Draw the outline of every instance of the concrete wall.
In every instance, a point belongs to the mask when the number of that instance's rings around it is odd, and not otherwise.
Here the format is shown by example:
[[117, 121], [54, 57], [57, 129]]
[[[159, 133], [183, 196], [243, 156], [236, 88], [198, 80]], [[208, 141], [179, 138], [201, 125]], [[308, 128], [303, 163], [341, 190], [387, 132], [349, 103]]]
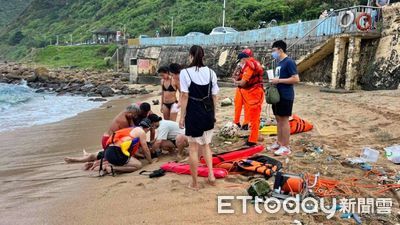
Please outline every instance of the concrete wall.
[[[270, 67], [272, 62], [271, 51], [272, 42], [268, 42], [268, 43], [238, 46], [204, 46], [205, 54], [205, 64], [211, 67], [217, 74], [221, 78], [226, 78], [230, 76], [233, 71], [238, 53], [242, 51], [244, 48], [249, 47], [253, 50], [255, 58], [261, 62], [266, 68]], [[147, 59], [152, 59], [157, 61], [156, 66], [168, 65], [171, 63], [178, 63], [182, 65], [188, 65], [189, 51], [190, 46], [174, 46], [152, 47], [131, 47], [126, 50], [125, 59], [124, 57], [125, 66], [128, 67], [129, 65], [130, 58]], [[316, 39], [312, 38], [306, 38], [303, 42], [296, 45], [291, 49], [288, 52], [291, 57], [295, 59], [306, 53], [315, 46], [325, 41], [324, 37]], [[155, 75], [153, 74], [141, 74], [144, 75]], [[292, 41], [288, 41], [289, 46]]]

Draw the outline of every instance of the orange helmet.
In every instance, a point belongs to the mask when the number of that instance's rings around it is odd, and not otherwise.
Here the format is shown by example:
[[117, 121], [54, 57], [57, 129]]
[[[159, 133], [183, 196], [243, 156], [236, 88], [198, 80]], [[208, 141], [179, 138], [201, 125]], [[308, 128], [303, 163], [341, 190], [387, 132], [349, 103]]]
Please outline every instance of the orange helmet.
[[253, 57], [253, 53], [251, 49], [247, 48], [243, 50], [242, 53], [244, 53], [250, 57]]

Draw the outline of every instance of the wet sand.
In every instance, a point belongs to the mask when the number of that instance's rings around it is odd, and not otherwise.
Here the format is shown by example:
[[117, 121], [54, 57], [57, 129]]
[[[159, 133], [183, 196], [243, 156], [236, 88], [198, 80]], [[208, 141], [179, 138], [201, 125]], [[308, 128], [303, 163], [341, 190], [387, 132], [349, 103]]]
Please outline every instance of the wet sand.
[[[63, 156], [80, 156], [83, 148], [90, 152], [95, 151], [100, 147], [100, 138], [112, 119], [128, 102], [133, 100], [120, 99], [105, 104], [102, 108], [82, 113], [73, 118], [47, 125], [20, 129], [14, 132], [2, 133], [0, 152], [1, 159], [0, 170], [1, 183], [0, 192], [1, 207], [0, 212], [0, 224], [233, 224], [290, 224], [295, 218], [307, 224], [348, 224], [354, 221], [338, 219], [327, 221], [324, 216], [318, 215], [257, 214], [250, 207], [248, 214], [221, 215], [217, 214], [217, 195], [228, 194], [244, 195], [248, 184], [239, 175], [231, 175], [223, 180], [218, 180], [216, 188], [209, 186], [201, 179], [203, 188], [197, 192], [186, 189], [191, 176], [170, 174], [154, 180], [136, 173], [101, 178], [93, 177], [98, 174], [81, 171], [81, 164], [63, 164]], [[304, 142], [324, 146], [324, 154], [302, 158], [290, 157], [290, 172], [298, 173], [303, 172], [315, 173], [320, 171], [323, 176], [338, 179], [346, 177], [362, 177], [364, 173], [360, 169], [343, 167], [338, 160], [330, 164], [325, 161], [329, 155], [338, 155], [342, 158], [357, 156], [363, 146], [371, 146], [381, 152], [377, 165], [388, 169], [399, 170], [397, 166], [385, 159], [382, 148], [400, 142], [400, 91], [359, 92], [348, 94], [321, 93], [317, 87], [298, 86], [296, 90], [297, 97], [294, 112], [315, 125], [315, 129], [310, 132], [292, 136], [292, 146], [295, 151], [302, 151]], [[394, 199], [393, 216], [366, 218], [373, 224], [395, 224], [399, 220], [394, 216], [399, 210], [398, 204]], [[218, 109], [218, 127], [232, 119], [233, 106]], [[144, 168], [146, 170], [158, 169], [162, 163], [173, 160], [173, 156], [162, 156], [160, 161]], [[215, 143], [214, 151], [233, 150], [234, 146]], [[233, 97], [234, 89], [223, 88], [220, 98]], [[266, 138], [264, 144], [272, 142], [273, 138]], [[159, 108], [155, 106], [153, 111], [159, 114]], [[393, 197], [389, 191], [385, 197]], [[364, 190], [361, 194], [371, 194]], [[284, 162], [285, 158], [277, 158]], [[242, 143], [232, 143], [236, 146]], [[263, 116], [267, 116], [266, 109]], [[146, 100], [157, 99], [152, 97]], [[111, 108], [105, 107], [112, 104]]]

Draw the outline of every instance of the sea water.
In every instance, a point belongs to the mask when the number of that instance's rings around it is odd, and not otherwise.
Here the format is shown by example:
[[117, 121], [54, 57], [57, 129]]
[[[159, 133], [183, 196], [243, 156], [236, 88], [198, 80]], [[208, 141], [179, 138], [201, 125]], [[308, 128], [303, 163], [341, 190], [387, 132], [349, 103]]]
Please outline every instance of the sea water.
[[26, 85], [26, 82], [22, 82], [20, 85], [0, 83], [0, 132], [13, 130], [20, 127], [28, 127], [36, 125], [40, 125], [60, 121], [74, 116], [81, 112], [87, 111], [91, 109], [99, 107], [102, 103], [88, 101], [88, 97], [67, 95], [61, 96], [56, 96], [55, 94], [47, 93], [36, 93], [34, 89], [32, 89]]

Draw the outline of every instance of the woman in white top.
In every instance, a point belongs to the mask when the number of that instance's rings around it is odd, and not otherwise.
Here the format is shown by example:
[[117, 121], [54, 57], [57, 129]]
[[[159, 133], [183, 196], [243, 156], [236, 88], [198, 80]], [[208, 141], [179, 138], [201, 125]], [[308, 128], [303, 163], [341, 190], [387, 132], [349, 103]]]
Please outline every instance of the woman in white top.
[[190, 64], [188, 68], [182, 70], [180, 74], [181, 100], [181, 112], [180, 127], [185, 128], [185, 133], [189, 141], [189, 161], [192, 177], [192, 182], [189, 186], [189, 188], [197, 190], [199, 186], [197, 180], [198, 155], [201, 147], [209, 171], [208, 182], [213, 185], [215, 182], [212, 165], [212, 155], [210, 147], [210, 144], [212, 140], [214, 125], [216, 121], [215, 117], [215, 113], [217, 98], [216, 96], [219, 90], [217, 83], [217, 78], [215, 72], [204, 65], [203, 61], [204, 55], [204, 50], [199, 46], [194, 45], [190, 49]]

